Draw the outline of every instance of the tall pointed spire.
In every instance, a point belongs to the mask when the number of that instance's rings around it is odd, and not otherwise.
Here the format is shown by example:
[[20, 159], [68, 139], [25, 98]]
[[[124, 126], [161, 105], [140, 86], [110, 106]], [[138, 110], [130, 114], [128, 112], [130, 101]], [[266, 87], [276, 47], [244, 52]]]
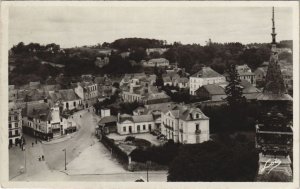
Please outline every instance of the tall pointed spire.
[[272, 35], [271, 33], [272, 37], [272, 44], [276, 44], [276, 40], [275, 25], [274, 10], [274, 6], [272, 9]]
[[272, 37], [272, 41], [271, 46], [272, 44], [272, 50], [271, 48], [272, 52], [276, 52], [276, 35], [277, 35], [275, 31], [275, 22], [274, 11], [274, 7], [272, 7], [272, 31], [271, 35]]
[[276, 36], [275, 29], [274, 10], [274, 6], [272, 9], [272, 34], [271, 32], [272, 37], [272, 41], [271, 46], [272, 44], [271, 54], [269, 64], [265, 81], [265, 86], [262, 95], [258, 96], [258, 100], [289, 100], [293, 99], [287, 94], [286, 95], [286, 90], [281, 72], [278, 58], [278, 53], [276, 49]]

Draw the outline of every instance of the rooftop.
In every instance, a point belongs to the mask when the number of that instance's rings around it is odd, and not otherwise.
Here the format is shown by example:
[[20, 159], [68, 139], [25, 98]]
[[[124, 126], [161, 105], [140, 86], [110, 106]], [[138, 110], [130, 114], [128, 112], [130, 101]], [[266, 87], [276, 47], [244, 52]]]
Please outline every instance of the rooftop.
[[54, 102], [61, 100], [64, 101], [71, 101], [80, 99], [74, 91], [73, 89], [67, 89], [63, 90], [55, 91], [51, 91], [50, 90], [49, 95]]
[[191, 76], [191, 77], [206, 78], [222, 77], [225, 77], [223, 76], [217, 72], [212, 69], [213, 68], [207, 67], [203, 67], [201, 70]]

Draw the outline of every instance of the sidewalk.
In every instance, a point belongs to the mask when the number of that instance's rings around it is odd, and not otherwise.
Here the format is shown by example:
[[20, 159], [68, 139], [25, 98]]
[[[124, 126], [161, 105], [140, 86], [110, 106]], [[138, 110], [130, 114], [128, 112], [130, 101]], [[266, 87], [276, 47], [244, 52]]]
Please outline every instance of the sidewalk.
[[125, 173], [127, 172], [120, 163], [118, 163], [116, 159], [111, 157], [110, 152], [96, 139], [94, 139], [94, 144], [89, 147], [82, 152], [79, 156], [72, 161], [68, 163], [66, 171], [63, 171], [69, 175], [79, 175], [100, 174], [104, 174]]
[[[25, 151], [21, 151], [21, 153], [25, 154], [21, 157], [18, 158], [20, 158], [22, 163], [21, 164], [24, 168], [24, 173], [17, 176], [13, 179], [22, 180], [26, 180], [34, 176], [42, 173], [43, 172], [49, 171], [47, 164], [46, 166], [46, 161], [39, 161], [39, 157], [43, 157], [41, 156], [44, 155], [41, 145], [42, 145], [39, 141], [36, 145], [35, 143], [35, 139], [31, 138], [32, 137], [25, 136], [26, 141], [28, 145], [25, 145]], [[15, 159], [10, 159], [10, 163], [14, 164], [15, 163]], [[32, 143], [34, 143], [33, 147]], [[46, 156], [45, 159], [47, 158]]]

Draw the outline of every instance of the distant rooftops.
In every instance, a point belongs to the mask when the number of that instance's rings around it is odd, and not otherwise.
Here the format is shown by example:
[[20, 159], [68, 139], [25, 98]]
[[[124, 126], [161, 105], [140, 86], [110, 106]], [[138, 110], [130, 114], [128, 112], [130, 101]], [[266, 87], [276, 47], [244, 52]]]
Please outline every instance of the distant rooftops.
[[221, 77], [225, 77], [223, 76], [217, 72], [212, 69], [213, 68], [207, 67], [203, 67], [201, 70], [191, 76], [191, 77], [204, 78], [208, 78]]

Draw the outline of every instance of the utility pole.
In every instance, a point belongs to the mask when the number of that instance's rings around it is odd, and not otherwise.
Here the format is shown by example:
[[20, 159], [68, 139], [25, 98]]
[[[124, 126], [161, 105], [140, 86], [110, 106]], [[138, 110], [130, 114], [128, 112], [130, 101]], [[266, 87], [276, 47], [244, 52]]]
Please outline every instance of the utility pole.
[[146, 163], [147, 171], [147, 182], [149, 182], [149, 173], [148, 175], [149, 169], [149, 165], [151, 165], [151, 161], [147, 161]]
[[25, 172], [27, 172], [26, 159], [26, 149], [24, 145], [24, 152], [25, 166]]
[[65, 149], [61, 150], [65, 152], [65, 170], [67, 170], [66, 163], [66, 147]]

